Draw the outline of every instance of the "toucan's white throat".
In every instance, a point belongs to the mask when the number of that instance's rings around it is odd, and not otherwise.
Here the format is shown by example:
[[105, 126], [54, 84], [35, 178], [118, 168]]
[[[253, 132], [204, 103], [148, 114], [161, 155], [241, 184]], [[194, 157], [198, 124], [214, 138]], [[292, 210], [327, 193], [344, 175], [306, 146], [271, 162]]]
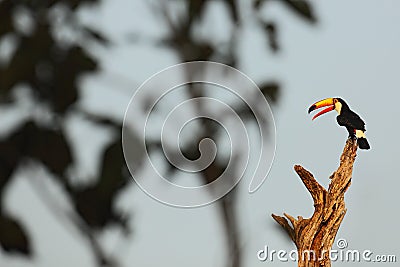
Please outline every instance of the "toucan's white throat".
[[334, 105], [334, 111], [335, 109], [338, 113], [340, 115], [342, 107], [342, 105], [338, 100]]

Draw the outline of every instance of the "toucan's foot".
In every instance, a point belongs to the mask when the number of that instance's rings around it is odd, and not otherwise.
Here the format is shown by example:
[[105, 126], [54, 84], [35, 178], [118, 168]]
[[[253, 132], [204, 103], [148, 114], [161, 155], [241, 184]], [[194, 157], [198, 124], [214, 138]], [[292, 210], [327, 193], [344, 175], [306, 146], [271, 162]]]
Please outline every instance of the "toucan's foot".
[[349, 134], [348, 139], [356, 140], [357, 139], [355, 135], [350, 135]]

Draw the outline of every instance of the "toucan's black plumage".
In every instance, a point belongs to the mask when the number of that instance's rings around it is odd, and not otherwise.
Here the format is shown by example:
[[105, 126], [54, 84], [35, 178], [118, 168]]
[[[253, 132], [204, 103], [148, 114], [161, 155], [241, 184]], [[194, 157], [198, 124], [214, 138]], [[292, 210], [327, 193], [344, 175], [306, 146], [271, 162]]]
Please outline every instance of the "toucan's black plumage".
[[351, 138], [357, 138], [357, 142], [360, 149], [371, 149], [365, 135], [365, 123], [356, 113], [352, 111], [344, 100], [340, 98], [329, 98], [317, 102], [309, 108], [309, 113], [314, 110], [321, 107], [328, 106], [328, 107], [314, 116], [313, 119], [329, 111], [335, 110], [338, 112], [337, 121], [340, 126], [345, 126]]
[[354, 135], [354, 130], [356, 129], [360, 130], [365, 131], [365, 124], [363, 120], [356, 113], [351, 110], [350, 109], [346, 102], [340, 98], [335, 98], [341, 103], [341, 107], [339, 115], [336, 118], [339, 125], [342, 126], [346, 127], [349, 133], [349, 137]]

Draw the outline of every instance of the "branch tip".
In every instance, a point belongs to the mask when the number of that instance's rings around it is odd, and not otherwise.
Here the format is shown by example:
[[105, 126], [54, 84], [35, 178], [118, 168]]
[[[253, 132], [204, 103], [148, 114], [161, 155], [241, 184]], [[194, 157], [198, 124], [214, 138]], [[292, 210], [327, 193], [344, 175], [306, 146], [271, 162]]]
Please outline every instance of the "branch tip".
[[289, 224], [286, 218], [273, 214], [271, 215], [274, 219], [287, 233], [293, 242], [296, 244], [295, 231], [293, 227], [289, 225]]

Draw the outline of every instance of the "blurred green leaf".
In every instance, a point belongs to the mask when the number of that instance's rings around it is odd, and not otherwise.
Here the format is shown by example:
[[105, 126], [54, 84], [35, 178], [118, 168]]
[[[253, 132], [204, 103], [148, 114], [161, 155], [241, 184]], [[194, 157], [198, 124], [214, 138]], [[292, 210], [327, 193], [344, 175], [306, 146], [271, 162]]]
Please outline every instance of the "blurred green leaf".
[[264, 0], [254, 0], [253, 3], [253, 8], [257, 10], [258, 8], [259, 10], [264, 2]]
[[49, 52], [55, 41], [51, 36], [49, 25], [43, 25], [35, 30], [32, 36], [20, 38], [15, 52], [11, 58], [9, 63], [3, 71], [2, 71], [0, 79], [0, 90], [4, 93], [9, 91], [17, 84], [25, 82], [31, 83], [35, 79], [36, 71], [36, 64], [41, 61], [49, 57]]
[[308, 21], [313, 23], [316, 22], [316, 18], [313, 11], [312, 7], [308, 1], [306, 0], [283, 0], [282, 2], [284, 3], [295, 12], [295, 13]]
[[77, 188], [74, 192], [74, 199], [76, 208], [78, 212], [88, 225], [95, 228], [103, 228], [112, 223], [118, 224], [127, 230], [126, 221], [120, 213], [114, 209], [114, 202], [120, 190], [124, 188], [129, 180], [128, 173], [126, 169], [125, 162], [122, 150], [122, 146], [121, 139], [118, 139], [106, 148], [101, 164], [102, 168], [99, 178], [95, 184], [82, 188]]
[[13, 0], [4, 0], [0, 2], [0, 16], [1, 20], [0, 27], [0, 38], [4, 35], [8, 33], [13, 31], [14, 29], [12, 21], [12, 16], [14, 7]]
[[122, 149], [122, 143], [121, 139], [118, 139], [108, 147], [105, 151], [102, 163], [101, 173], [98, 185], [105, 193], [116, 191], [123, 187], [127, 182], [128, 176], [124, 175], [123, 171], [125, 167], [125, 161]]
[[[25, 144], [26, 139], [25, 138], [24, 133], [21, 129], [17, 129], [14, 133], [0, 141], [0, 201], [3, 189], [10, 179], [12, 174], [18, 165], [20, 160], [23, 156], [23, 148]], [[1, 202], [0, 205], [1, 208]]]
[[97, 30], [87, 27], [83, 27], [83, 30], [88, 36], [90, 38], [105, 46], [106, 46], [110, 45], [110, 41], [104, 34]]
[[187, 8], [188, 20], [188, 24], [190, 24], [200, 18], [203, 14], [205, 9], [205, 5], [207, 2], [207, 0], [188, 0]]
[[23, 254], [23, 255], [27, 256], [31, 254], [31, 250], [30, 243], [29, 239], [25, 232], [24, 228], [16, 220], [5, 216], [3, 213], [0, 217], [0, 244], [3, 249], [7, 252], [11, 252]]
[[51, 81], [48, 83], [41, 83], [42, 93], [42, 97], [47, 98], [55, 111], [61, 113], [65, 112], [78, 98], [78, 80], [83, 74], [97, 70], [97, 63], [82, 47], [74, 46], [65, 51], [60, 50], [61, 56], [51, 63], [53, 74]]
[[277, 102], [279, 97], [280, 89], [280, 87], [278, 83], [274, 82], [264, 82], [260, 84], [259, 87], [261, 91], [267, 98], [267, 99], [272, 101], [273, 102]]
[[57, 2], [61, 2], [66, 4], [66, 6], [67, 6], [73, 10], [76, 10], [80, 5], [90, 3], [95, 3], [99, 1], [100, 0], [60, 0]]
[[72, 158], [70, 148], [68, 143], [64, 135], [61, 131], [47, 129], [35, 127], [26, 127], [26, 137], [30, 139], [27, 155], [31, 156], [41, 162], [52, 172], [62, 177], [66, 169], [72, 162]]
[[41, 162], [52, 172], [62, 177], [67, 167], [72, 163], [72, 158], [69, 145], [62, 131], [55, 130], [38, 127], [34, 122], [28, 121], [20, 127], [8, 138], [0, 142], [0, 172], [1, 176], [0, 181], [0, 186], [2, 179], [11, 175], [16, 166], [18, 165], [20, 160], [25, 157], [30, 157]]
[[273, 22], [263, 22], [263, 28], [265, 32], [270, 49], [274, 52], [276, 52], [279, 50], [279, 46], [278, 42], [276, 24]]
[[31, 36], [21, 38], [20, 43], [9, 63], [6, 69], [1, 71], [0, 82], [0, 87], [3, 94], [7, 93], [16, 85], [23, 82], [27, 82], [38, 97], [49, 104], [56, 113], [63, 113], [78, 99], [78, 91], [77, 86], [78, 80], [82, 74], [97, 70], [97, 62], [80, 46], [63, 47], [59, 46], [53, 38], [51, 32], [51, 27], [46, 24], [41, 24]]
[[226, 5], [227, 3], [229, 13], [231, 18], [234, 21], [232, 22], [238, 23], [239, 21], [239, 14], [237, 5], [237, 1], [235, 0], [225, 0]]

